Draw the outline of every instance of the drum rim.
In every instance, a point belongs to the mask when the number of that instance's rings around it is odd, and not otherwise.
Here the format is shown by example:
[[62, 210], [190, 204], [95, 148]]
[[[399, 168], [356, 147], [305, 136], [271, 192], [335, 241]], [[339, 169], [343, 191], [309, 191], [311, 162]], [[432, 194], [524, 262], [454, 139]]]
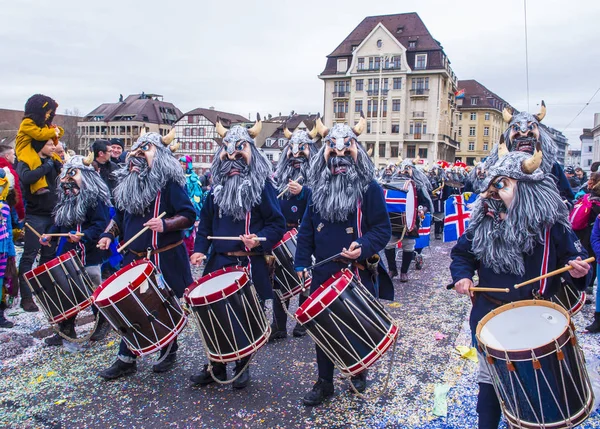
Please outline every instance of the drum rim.
[[280, 241], [274, 246], [273, 245], [273, 250], [279, 247], [291, 239], [291, 238], [296, 237], [298, 232], [296, 228], [292, 228], [285, 233]]
[[[386, 185], [389, 185], [393, 183], [403, 182], [407, 182], [412, 189], [412, 193], [414, 198], [414, 211], [412, 219], [412, 227], [409, 228], [408, 221], [406, 226], [408, 231], [412, 231], [416, 226], [417, 222], [418, 202], [416, 186], [414, 179], [406, 178], [403, 180], [398, 180], [395, 182], [391, 182], [382, 184], [382, 188], [384, 188], [387, 190], [393, 190], [403, 192], [407, 192], [399, 188], [394, 187], [394, 188], [390, 187], [386, 188]], [[407, 213], [406, 212], [399, 212], [401, 213]], [[389, 218], [389, 211], [388, 216]]]
[[222, 363], [226, 363], [238, 360], [253, 354], [265, 344], [266, 344], [270, 336], [271, 328], [267, 322], [267, 328], [263, 334], [254, 343], [247, 346], [237, 352], [227, 354], [223, 355], [216, 354], [209, 351], [208, 354], [211, 360]]
[[381, 341], [369, 354], [359, 361], [351, 366], [343, 368], [339, 368], [344, 374], [352, 376], [364, 371], [365, 367], [368, 368], [376, 362], [389, 348], [394, 342], [400, 331], [399, 327], [395, 323], [391, 323], [390, 328]]
[[129, 348], [133, 354], [140, 357], [157, 351], [161, 349], [174, 339], [183, 329], [186, 326], [188, 319], [184, 311], [181, 312], [182, 317], [175, 327], [164, 337], [158, 341], [142, 349]]
[[58, 323], [70, 318], [82, 311], [86, 309], [92, 305], [93, 300], [91, 296], [81, 303], [65, 312], [60, 314], [55, 317], [49, 319], [49, 323]]
[[[202, 306], [215, 303], [232, 295], [243, 288], [249, 281], [249, 276], [247, 270], [241, 266], [234, 266], [230, 267], [226, 267], [212, 272], [201, 277], [186, 288], [183, 295], [185, 302], [193, 306]], [[221, 275], [232, 272], [240, 272], [243, 274], [235, 282], [230, 284], [219, 291], [211, 293], [211, 294], [199, 297], [190, 298], [189, 294], [195, 289], [210, 280]]]
[[[349, 269], [345, 268], [333, 275], [311, 294], [301, 306], [296, 310], [295, 317], [300, 324], [305, 324], [316, 317], [333, 303], [345, 290], [351, 283], [354, 278], [354, 275]], [[321, 305], [314, 304], [315, 298], [328, 288], [330, 288], [329, 292], [324, 294], [322, 298], [327, 298], [326, 304], [324, 305], [319, 301]], [[331, 287], [339, 279], [338, 285], [341, 284], [341, 288]], [[340, 280], [343, 278], [345, 282]]]
[[24, 276], [27, 280], [31, 280], [36, 277], [45, 272], [46, 272], [60, 264], [61, 262], [65, 262], [67, 260], [78, 256], [74, 249], [67, 252], [51, 260], [44, 264], [40, 265], [33, 269], [25, 273]]
[[[563, 307], [550, 301], [533, 299], [535, 300], [523, 300], [508, 303], [492, 310], [481, 319], [478, 324], [476, 330], [476, 337], [480, 348], [487, 354], [497, 359], [504, 360], [508, 359], [512, 361], [528, 361], [533, 360], [532, 355], [532, 351], [538, 359], [546, 356], [556, 350], [555, 341], [561, 349], [571, 338], [571, 330], [572, 322], [570, 313]], [[566, 317], [567, 321], [566, 325], [559, 335], [549, 342], [535, 348], [512, 350], [498, 350], [488, 346], [485, 341], [481, 339], [481, 331], [486, 323], [495, 316], [508, 310], [528, 306], [541, 306], [551, 308], [560, 312]]]
[[[141, 285], [145, 278], [143, 274], [147, 276], [151, 274], [156, 268], [150, 260], [144, 258], [130, 263], [106, 279], [94, 292], [92, 296], [93, 302], [97, 307], [106, 307], [112, 305], [112, 303], [119, 301], [129, 295]], [[114, 294], [99, 301], [97, 298], [105, 288], [120, 276], [126, 272], [142, 264], [147, 264], [147, 266], [138, 278], [137, 278], [129, 285], [123, 288]]]
[[[302, 292], [302, 284], [298, 284], [298, 285], [291, 289], [290, 292], [282, 293], [281, 295], [281, 299], [284, 300], [288, 300]], [[312, 284], [312, 277], [308, 277], [305, 281], [305, 289], [310, 289], [310, 285]]]

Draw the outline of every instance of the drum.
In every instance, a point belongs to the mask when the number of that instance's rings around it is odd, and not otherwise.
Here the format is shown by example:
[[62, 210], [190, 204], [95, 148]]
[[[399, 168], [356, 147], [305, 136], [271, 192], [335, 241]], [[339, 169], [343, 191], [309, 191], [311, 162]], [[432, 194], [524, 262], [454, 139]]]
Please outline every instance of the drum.
[[309, 334], [334, 363], [343, 374], [350, 375], [359, 374], [377, 361], [394, 342], [399, 332], [397, 324], [383, 307], [360, 282], [350, 270], [344, 269], [322, 284], [297, 310], [295, 316], [298, 322], [306, 327]]
[[239, 360], [254, 353], [267, 342], [271, 332], [270, 326], [253, 284], [246, 270], [242, 267], [228, 267], [216, 271], [202, 277], [187, 288], [184, 294], [184, 299], [189, 306], [191, 314], [195, 317], [201, 338], [207, 350], [208, 357], [211, 361], [224, 363]]
[[[294, 258], [297, 246], [297, 230], [294, 228], [286, 233], [280, 242], [275, 245], [272, 251], [275, 259], [275, 281], [281, 291], [281, 300], [285, 301], [298, 294], [302, 291], [302, 282], [300, 281], [294, 268]], [[305, 289], [310, 289], [311, 278], [305, 279]]]
[[571, 284], [563, 280], [557, 293], [553, 296], [549, 298], [549, 300], [560, 305], [568, 311], [571, 316], [573, 316], [581, 311], [585, 303], [587, 296], [585, 292], [577, 289]]
[[476, 334], [480, 349], [484, 355], [505, 416], [511, 426], [521, 428], [571, 428], [583, 422], [592, 411], [594, 397], [585, 365], [583, 354], [578, 344], [568, 312], [559, 305], [543, 300], [527, 300], [510, 303], [493, 310], [478, 323]]
[[392, 228], [392, 235], [397, 236], [401, 236], [406, 232], [413, 230], [416, 226], [418, 206], [417, 205], [417, 195], [414, 181], [410, 179], [398, 179], [393, 182], [381, 184], [384, 190], [385, 201]]
[[72, 250], [24, 274], [24, 278], [41, 308], [52, 325], [73, 317], [79, 312], [92, 304], [92, 294], [95, 287], [89, 278], [79, 257], [74, 250]]
[[140, 356], [155, 352], [167, 345], [180, 333], [187, 323], [187, 318], [171, 288], [165, 282], [162, 275], [151, 261], [143, 259], [131, 263], [109, 277], [95, 291], [93, 297], [95, 304], [127, 344], [129, 348], [135, 355]]

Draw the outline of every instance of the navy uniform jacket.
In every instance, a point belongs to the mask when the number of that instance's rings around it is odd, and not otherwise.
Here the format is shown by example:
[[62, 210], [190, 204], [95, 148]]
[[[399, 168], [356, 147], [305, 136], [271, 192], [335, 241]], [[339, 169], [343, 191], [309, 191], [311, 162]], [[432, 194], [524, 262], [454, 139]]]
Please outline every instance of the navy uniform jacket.
[[[164, 212], [166, 219], [178, 215], [183, 216], [195, 223], [196, 214], [187, 194], [183, 187], [172, 181], [168, 181], [164, 188], [160, 191], [154, 203], [150, 205], [146, 213], [142, 216], [118, 210], [114, 219], [118, 225], [121, 232], [122, 242], [125, 242], [144, 228], [143, 224]], [[193, 281], [188, 256], [185, 246], [182, 242], [180, 245], [170, 250], [151, 256], [152, 262], [159, 267], [167, 284], [171, 287], [178, 297], [181, 297], [184, 291]], [[149, 247], [153, 249], [159, 249], [183, 240], [184, 230], [166, 231], [159, 233], [148, 230], [129, 245], [128, 249], [145, 253]], [[124, 256], [124, 265], [141, 258], [131, 252], [127, 252]], [[114, 239], [111, 234], [105, 233], [104, 236]]]
[[[247, 266], [250, 259], [252, 280], [259, 296], [264, 300], [273, 298], [272, 289], [267, 264], [263, 255], [245, 257], [227, 256], [227, 252], [247, 251], [242, 241], [215, 240], [207, 240], [208, 236], [237, 236], [247, 234], [254, 234], [267, 239], [248, 252], [266, 254], [282, 239], [285, 232], [285, 219], [281, 212], [277, 198], [277, 194], [272, 184], [267, 180], [262, 192], [260, 204], [254, 206], [245, 220], [235, 220], [232, 216], [226, 215], [221, 216], [219, 208], [214, 201], [214, 196], [211, 192], [202, 207], [195, 245], [195, 252], [199, 252], [208, 256], [204, 273], [205, 275], [227, 266], [238, 265]], [[207, 254], [212, 243], [212, 249], [210, 255]]]
[[567, 179], [561, 166], [558, 162], [555, 162], [552, 168], [551, 173], [555, 178], [556, 183], [561, 197], [565, 199], [570, 203], [575, 199], [573, 191]]
[[[532, 299], [534, 290], [543, 291], [542, 296], [547, 297], [553, 296], [557, 292], [560, 285], [560, 276], [556, 276], [524, 286], [518, 289], [514, 289], [514, 285], [536, 277], [564, 266], [569, 261], [575, 259], [579, 256], [583, 259], [587, 257], [587, 253], [572, 230], [566, 228], [562, 225], [554, 225], [546, 234], [545, 244], [538, 244], [531, 255], [524, 255], [525, 265], [525, 272], [523, 276], [507, 273], [496, 274], [490, 267], [482, 266], [471, 251], [472, 235], [470, 231], [461, 236], [451, 252], [452, 261], [450, 267], [453, 283], [465, 278], [471, 279], [477, 270], [479, 275], [479, 283], [480, 287], [509, 288], [509, 293], [475, 293], [475, 299], [470, 318], [470, 325], [473, 336], [477, 325], [483, 317], [498, 305], [486, 299], [485, 295], [504, 303], [522, 300]], [[592, 277], [592, 269], [586, 277], [575, 279], [567, 272], [562, 275], [566, 282], [572, 283], [578, 290], [584, 290]], [[547, 264], [543, 264], [543, 259], [547, 255]]]
[[301, 192], [297, 195], [291, 195], [289, 199], [284, 196], [279, 202], [282, 213], [286, 221], [286, 230], [289, 230], [293, 228], [297, 228], [300, 224], [306, 209], [308, 201], [311, 197], [311, 191], [307, 186], [303, 186]]
[[[298, 238], [298, 242], [294, 265], [297, 272], [312, 265], [312, 255], [319, 262], [341, 252], [343, 247], [348, 248], [354, 240], [362, 245], [361, 257], [358, 262], [364, 265], [366, 259], [376, 254], [384, 248], [391, 238], [391, 226], [382, 189], [373, 179], [362, 198], [361, 209], [362, 214], [360, 226], [357, 221], [357, 212], [351, 214], [345, 222], [332, 222], [322, 219], [319, 213], [315, 212], [311, 198], [301, 223]], [[332, 261], [314, 269], [312, 275], [311, 294], [331, 276], [347, 267], [348, 263]], [[359, 270], [362, 284], [374, 295], [386, 299], [393, 299], [393, 289], [391, 283], [381, 282], [377, 291], [369, 270]], [[362, 238], [358, 233], [359, 226], [362, 232]]]
[[78, 243], [74, 243], [68, 242], [66, 238], [61, 238], [60, 251], [56, 253], [59, 256], [72, 250], [77, 251], [84, 266], [100, 265], [107, 256], [107, 252], [96, 247], [101, 235], [107, 226], [110, 220], [109, 207], [99, 200], [97, 206], [88, 208], [85, 221], [81, 224], [65, 226], [60, 226], [53, 225], [50, 229], [48, 233], [68, 233], [72, 231], [81, 232], [85, 234]]

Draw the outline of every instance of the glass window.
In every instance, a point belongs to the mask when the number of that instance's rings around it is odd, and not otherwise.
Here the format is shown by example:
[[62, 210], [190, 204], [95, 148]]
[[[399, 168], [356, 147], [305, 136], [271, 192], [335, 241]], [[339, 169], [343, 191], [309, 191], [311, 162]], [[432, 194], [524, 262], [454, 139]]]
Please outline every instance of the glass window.
[[365, 64], [365, 58], [363, 57], [359, 58], [358, 59], [358, 64], [357, 69], [360, 70], [364, 70]]
[[428, 152], [427, 148], [419, 148], [418, 153], [420, 158], [425, 159], [427, 158], [427, 154]]
[[409, 44], [409, 48], [415, 48], [416, 46], [416, 41], [410, 41]]
[[468, 144], [468, 149], [469, 151], [473, 151], [475, 148], [475, 143], [471, 141]]
[[484, 119], [487, 120], [485, 121], [490, 120], [490, 112], [485, 112]]
[[398, 158], [398, 144], [396, 143], [390, 145], [390, 157], [393, 158]]
[[489, 127], [484, 127], [484, 131], [483, 135], [485, 136], [489, 136]]
[[363, 109], [363, 101], [361, 100], [355, 100], [355, 112], [361, 112]]
[[462, 128], [460, 125], [458, 128], [458, 136], [462, 136]]
[[401, 107], [401, 100], [399, 99], [393, 99], [392, 102], [392, 111], [397, 112], [399, 112]]
[[470, 115], [470, 120], [472, 121], [476, 120], [477, 115], [476, 112], [471, 112]]
[[476, 136], [476, 127], [472, 126], [470, 127], [469, 128], [469, 136]]
[[392, 63], [394, 68], [400, 69], [401, 67], [401, 57], [399, 56], [396, 56], [392, 57]]
[[427, 61], [427, 54], [417, 54], [416, 56], [415, 65], [415, 69], [420, 70], [426, 69]]
[[458, 117], [459, 120], [462, 120], [462, 112], [459, 112]]
[[347, 70], [347, 59], [338, 59], [337, 64], [337, 72], [340, 73], [345, 73]]
[[357, 79], [356, 82], [356, 89], [357, 91], [361, 91], [363, 90], [364, 80], [362, 79]]
[[399, 134], [399, 124], [392, 124], [391, 127], [391, 133], [394, 134]]
[[483, 150], [486, 151], [487, 151], [489, 147], [489, 143], [488, 142], [484, 142], [483, 145]]
[[406, 157], [409, 158], [415, 158], [416, 156], [416, 146], [414, 145], [408, 145], [407, 148], [407, 152]]
[[378, 153], [379, 151], [379, 157], [385, 158], [385, 142], [379, 142], [379, 148]]
[[401, 89], [402, 87], [402, 78], [393, 78], [393, 89], [396, 90]]

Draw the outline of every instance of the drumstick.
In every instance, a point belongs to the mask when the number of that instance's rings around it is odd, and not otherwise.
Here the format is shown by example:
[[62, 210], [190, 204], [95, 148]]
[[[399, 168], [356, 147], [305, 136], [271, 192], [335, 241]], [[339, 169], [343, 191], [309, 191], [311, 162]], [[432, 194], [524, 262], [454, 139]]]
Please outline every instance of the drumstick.
[[[288, 191], [289, 187], [289, 182], [284, 189], [277, 197], [278, 199], [280, 198]], [[296, 180], [294, 181], [298, 182], [304, 178], [301, 176]]]
[[[470, 291], [475, 292], [498, 292], [507, 293], [509, 292], [509, 288], [500, 288], [480, 287], [476, 287], [474, 286], [469, 288]], [[454, 289], [455, 285], [456, 284], [452, 283], [450, 284], [445, 287], [449, 290]]]
[[[118, 248], [116, 252], [120, 253], [134, 241], [145, 232], [150, 228], [146, 226], [125, 243]], [[160, 219], [166, 215], [166, 212], [162, 212], [156, 219]]]
[[[337, 259], [341, 257], [344, 252], [339, 252], [341, 253], [336, 254], [321, 261], [309, 267], [303, 269], [304, 272], [311, 270], [329, 262], [335, 259]], [[357, 245], [354, 249], [354, 250], [362, 247], [362, 244], [358, 243], [357, 244]]]
[[[208, 241], [209, 240], [224, 240], [235, 241], [239, 241], [243, 240], [239, 237], [231, 236], [207, 236]], [[253, 240], [258, 241], [266, 241], [266, 237], [253, 237]]]
[[40, 238], [43, 236], [33, 228], [30, 224], [26, 222], [25, 225], [26, 226], [39, 238]]
[[[514, 288], [517, 289], [521, 287], [535, 282], [543, 279], [557, 275], [570, 270], [574, 267], [569, 265], [562, 268], [553, 271], [546, 274], [515, 285], [514, 284]], [[591, 263], [595, 261], [595, 257], [589, 257], [581, 262]]]
[[59, 233], [47, 234], [43, 234], [49, 237], [67, 237], [71, 235], [82, 236], [86, 235], [85, 234], [80, 232], [75, 232], [77, 233]]

